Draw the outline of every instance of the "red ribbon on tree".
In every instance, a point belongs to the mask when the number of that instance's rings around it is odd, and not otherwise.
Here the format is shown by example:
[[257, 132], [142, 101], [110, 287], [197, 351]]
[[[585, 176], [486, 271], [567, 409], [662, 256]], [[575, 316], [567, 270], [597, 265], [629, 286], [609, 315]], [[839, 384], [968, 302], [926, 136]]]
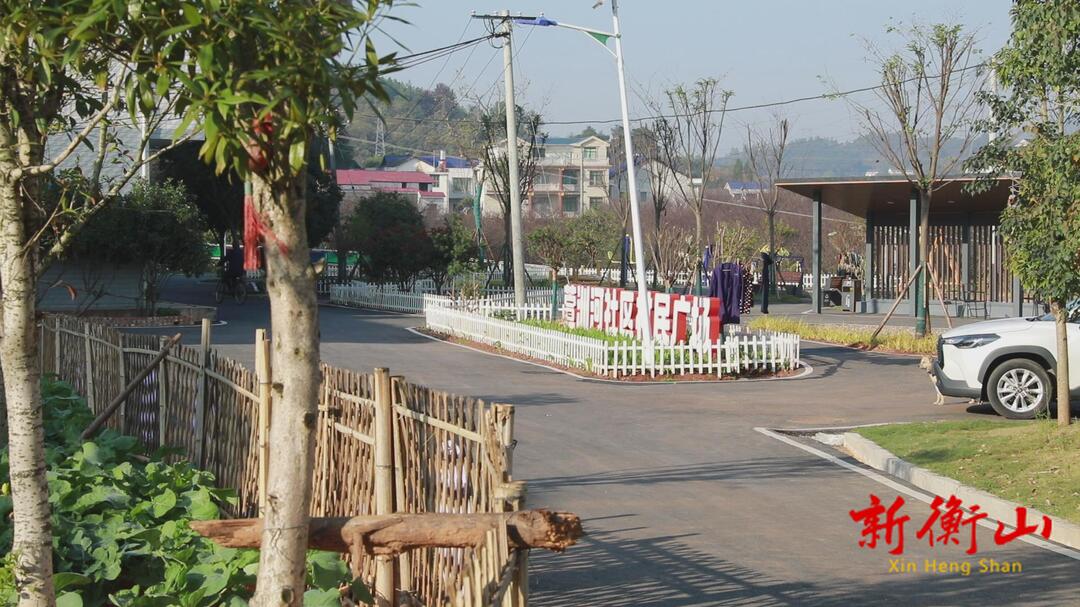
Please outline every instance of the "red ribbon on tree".
[[[288, 254], [288, 249], [262, 222], [254, 206], [252, 182], [247, 180], [244, 187], [244, 270], [256, 270], [261, 268], [261, 259], [258, 253], [260, 238], [268, 235], [275, 243], [283, 254]], [[257, 140], [253, 139], [248, 142], [248, 168], [253, 172], [262, 172], [268, 167], [268, 160], [262, 147]], [[272, 136], [273, 130], [273, 124], [270, 115], [262, 118], [256, 118], [252, 123], [254, 132], [258, 135]]]
[[244, 270], [256, 270], [260, 268], [260, 261], [258, 253], [259, 240], [262, 230], [254, 206], [251, 181], [245, 181], [244, 188], [244, 262]]

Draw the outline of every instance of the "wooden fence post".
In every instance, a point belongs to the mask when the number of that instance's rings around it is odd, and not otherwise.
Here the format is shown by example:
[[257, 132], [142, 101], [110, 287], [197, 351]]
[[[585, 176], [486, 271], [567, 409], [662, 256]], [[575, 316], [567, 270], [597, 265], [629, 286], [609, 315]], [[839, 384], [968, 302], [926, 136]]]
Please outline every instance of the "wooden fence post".
[[54, 338], [55, 342], [54, 353], [54, 367], [53, 371], [59, 378], [63, 378], [61, 371], [61, 326], [60, 317], [56, 316], [54, 319]]
[[[393, 472], [395, 487], [395, 512], [404, 512], [406, 502], [404, 460], [402, 449], [401, 429], [396, 422], [396, 413], [392, 409], [399, 405], [405, 406], [401, 399], [404, 388], [404, 376], [391, 376], [391, 412], [393, 443]], [[406, 551], [398, 556], [398, 580], [397, 587], [405, 592], [411, 592], [413, 588], [410, 552]]]
[[[392, 514], [394, 510], [393, 445], [393, 408], [389, 370], [385, 368], [376, 368], [374, 374], [375, 410], [374, 428], [375, 482], [374, 486], [376, 515]], [[394, 582], [394, 557], [389, 555], [376, 555], [375, 607], [391, 607], [396, 606]]]
[[[128, 385], [128, 376], [126, 366], [126, 361], [123, 344], [124, 334], [118, 334], [117, 352], [119, 363], [120, 390], [122, 390]], [[126, 398], [120, 406], [119, 412], [119, 417], [120, 431], [125, 434], [127, 429], [126, 422]]]
[[92, 351], [90, 331], [90, 323], [84, 323], [83, 327], [85, 366], [85, 371], [84, 388], [86, 392], [85, 396], [88, 408], [96, 414], [99, 413], [95, 408], [94, 379], [93, 374]]
[[201, 328], [199, 373], [195, 403], [194, 422], [195, 440], [193, 458], [194, 465], [200, 469], [205, 469], [205, 455], [204, 451], [205, 433], [205, 418], [207, 405], [208, 377], [207, 371], [209, 366], [210, 352], [211, 324], [209, 319], [203, 318]]
[[[512, 470], [513, 452], [515, 444], [514, 435], [514, 406], [505, 404], [494, 404], [491, 412], [495, 417], [499, 431], [499, 442], [504, 451], [505, 468], [502, 472], [504, 486], [508, 489], [513, 485], [514, 492], [511, 498], [503, 503], [503, 511], [515, 511], [522, 510], [525, 505], [525, 490], [524, 483], [513, 483]], [[518, 607], [525, 607], [528, 602], [529, 589], [528, 570], [528, 550], [519, 550], [515, 556], [516, 562], [514, 577], [508, 590], [509, 604]]]
[[[168, 356], [161, 361], [157, 371], [158, 385], [158, 419], [159, 447], [166, 447], [166, 434], [168, 411], [167, 403], [168, 387]], [[162, 335], [159, 340], [159, 347], [163, 347], [168, 338]], [[123, 355], [123, 348], [120, 353]]]
[[266, 503], [266, 494], [269, 466], [269, 438], [271, 407], [272, 374], [269, 341], [266, 337], [266, 330], [261, 328], [256, 330], [255, 341], [256, 363], [256, 376], [258, 384], [258, 421], [259, 425], [258, 444], [259, 464], [258, 479], [259, 501], [259, 517], [264, 516]]

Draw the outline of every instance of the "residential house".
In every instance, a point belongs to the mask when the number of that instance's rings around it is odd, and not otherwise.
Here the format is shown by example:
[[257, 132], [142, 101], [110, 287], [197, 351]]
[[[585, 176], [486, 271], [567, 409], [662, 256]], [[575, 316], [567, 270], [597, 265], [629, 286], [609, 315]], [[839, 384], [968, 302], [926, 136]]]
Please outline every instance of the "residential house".
[[[642, 156], [637, 156], [635, 164], [635, 178], [639, 204], [652, 204], [654, 194], [665, 196], [670, 206], [684, 204], [684, 196], [690, 196], [701, 180], [692, 178], [683, 173], [672, 171], [667, 165], [655, 160], [646, 161]], [[614, 201], [623, 197], [626, 183], [626, 163], [622, 161], [617, 168], [613, 167], [610, 171], [610, 196]], [[660, 185], [654, 187], [654, 180]]]
[[404, 156], [387, 156], [384, 160], [382, 169], [400, 171], [417, 171], [429, 175], [433, 180], [432, 191], [444, 193], [444, 208], [456, 211], [471, 205], [476, 192], [476, 173], [475, 162], [463, 157], [447, 156], [442, 150], [438, 155]]
[[[524, 193], [526, 211], [541, 216], [578, 215], [590, 208], [605, 206], [608, 201], [608, 177], [610, 166], [608, 158], [608, 142], [599, 136], [567, 138], [548, 138], [543, 145], [536, 146], [532, 151], [537, 163], [537, 172], [530, 191]], [[484, 214], [501, 214], [501, 205], [490, 180], [487, 181], [483, 201]]]
[[733, 200], [745, 200], [752, 197], [756, 199], [759, 193], [769, 188], [758, 182], [729, 181], [725, 185], [725, 189], [731, 196]]
[[344, 194], [343, 217], [348, 213], [346, 209], [366, 197], [378, 192], [390, 192], [400, 194], [414, 201], [421, 212], [448, 212], [446, 194], [433, 189], [434, 181], [433, 177], [420, 171], [401, 171], [362, 169], [339, 169], [337, 173], [337, 181]]

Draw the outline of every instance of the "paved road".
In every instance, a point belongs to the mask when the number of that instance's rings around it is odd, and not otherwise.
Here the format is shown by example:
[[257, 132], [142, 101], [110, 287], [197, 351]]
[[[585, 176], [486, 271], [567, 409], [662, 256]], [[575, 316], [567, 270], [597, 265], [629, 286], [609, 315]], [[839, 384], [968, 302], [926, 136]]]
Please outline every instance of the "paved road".
[[[320, 308], [324, 361], [362, 371], [381, 365], [428, 386], [517, 405], [515, 477], [529, 481], [529, 505], [575, 511], [585, 519], [589, 538], [562, 555], [534, 554], [531, 572], [534, 605], [819, 605], [896, 604], [901, 605], [1080, 604], [1073, 587], [1080, 573], [1080, 561], [1017, 542], [997, 549], [988, 531], [979, 531], [980, 556], [1022, 562], [1023, 573], [1006, 575], [890, 574], [886, 551], [858, 547], [858, 527], [849, 519], [848, 510], [865, 508], [872, 492], [890, 504], [897, 491], [753, 430], [757, 427], [803, 427], [986, 416], [989, 408], [956, 403], [935, 408], [931, 386], [914, 359], [863, 353], [829, 346], [806, 345], [803, 358], [815, 368], [811, 377], [793, 380], [690, 385], [617, 385], [579, 380], [554, 371], [429, 340], [404, 330], [421, 323], [418, 317], [327, 307]], [[219, 315], [230, 324], [216, 329], [214, 341], [229, 355], [250, 362], [253, 330], [269, 321], [264, 299], [252, 299], [244, 306], [224, 305]], [[923, 559], [964, 560], [963, 547], [929, 549], [913, 536], [930, 509], [910, 498], [905, 558], [923, 568]], [[209, 285], [178, 289], [173, 298], [195, 301], [208, 298]]]

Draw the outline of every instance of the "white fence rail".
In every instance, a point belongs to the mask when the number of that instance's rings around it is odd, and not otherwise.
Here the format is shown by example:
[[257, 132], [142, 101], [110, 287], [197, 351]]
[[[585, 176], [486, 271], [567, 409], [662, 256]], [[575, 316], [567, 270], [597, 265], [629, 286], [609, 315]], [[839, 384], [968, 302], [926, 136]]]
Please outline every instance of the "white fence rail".
[[772, 372], [794, 369], [799, 365], [800, 338], [793, 334], [727, 330], [721, 345], [709, 348], [700, 348], [690, 344], [654, 345], [652, 357], [647, 357], [643, 343], [626, 338], [606, 340], [585, 337], [492, 317], [481, 310], [460, 309], [455, 306], [431, 305], [425, 309], [427, 327], [435, 331], [493, 346], [529, 357], [612, 377], [635, 375], [736, 375], [759, 372]]
[[368, 285], [330, 285], [330, 302], [342, 305], [405, 313], [422, 313], [425, 305], [425, 298], [436, 298], [440, 296], [427, 294], [381, 290]]
[[[512, 289], [493, 289], [486, 291], [484, 297], [476, 299], [453, 298], [449, 296], [436, 294], [433, 286], [419, 282], [413, 290], [403, 292], [393, 285], [381, 285], [356, 281], [340, 285], [327, 285], [331, 303], [342, 305], [408, 313], [423, 313], [426, 301], [433, 305], [447, 305], [451, 303], [488, 315], [508, 315], [518, 310], [514, 303], [514, 293]], [[551, 306], [552, 289], [531, 289], [526, 291], [526, 306], [520, 309], [523, 318], [549, 320], [553, 318]]]
[[480, 315], [476, 313], [444, 307], [432, 306], [425, 311], [427, 327], [438, 332], [468, 339], [534, 358], [567, 366], [582, 368], [591, 371], [603, 372], [608, 352], [607, 344], [603, 340], [571, 335], [566, 333]]

